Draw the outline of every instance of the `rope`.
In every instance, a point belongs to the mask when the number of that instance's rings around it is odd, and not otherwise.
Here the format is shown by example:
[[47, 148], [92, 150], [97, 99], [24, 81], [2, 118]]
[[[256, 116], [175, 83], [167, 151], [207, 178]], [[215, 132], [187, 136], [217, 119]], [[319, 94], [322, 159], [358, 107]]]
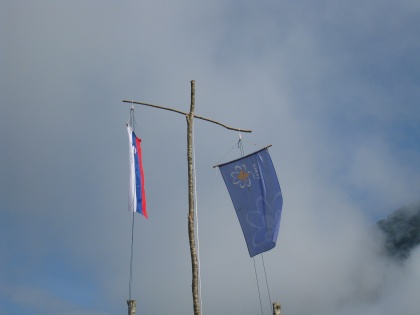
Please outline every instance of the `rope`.
[[253, 257], [254, 267], [255, 275], [257, 284], [259, 299], [260, 304], [261, 314], [264, 314], [263, 311], [261, 296], [260, 291], [258, 279], [256, 266], [255, 262], [255, 258], [253, 256], [252, 259]]
[[219, 163], [224, 160], [226, 156], [230, 154], [235, 148], [239, 148], [241, 152], [241, 157], [245, 156], [244, 155], [243, 143], [247, 143], [252, 145], [254, 146], [258, 146], [258, 144], [253, 143], [242, 140], [241, 133], [239, 133], [239, 141], [235, 143], [231, 149], [226, 153], [224, 154], [220, 160], [215, 163], [215, 165], [221, 164]]
[[[263, 311], [261, 295], [259, 284], [258, 277], [255, 260], [255, 257], [252, 257], [253, 259], [255, 276], [256, 280], [257, 287], [259, 300], [261, 312], [262, 315], [264, 314]], [[237, 146], [241, 153], [241, 157], [245, 156], [244, 155], [244, 152], [242, 138], [240, 132], [239, 135], [239, 139], [237, 145]]]
[[[198, 210], [198, 202], [196, 185], [197, 181], [196, 175], [196, 171], [194, 171], [194, 193], [195, 199], [194, 197], [195, 203], [196, 232], [197, 240], [197, 251], [198, 269], [198, 273], [199, 293], [198, 291], [200, 304], [201, 313], [202, 313], [202, 309], [201, 282], [201, 269], [200, 252], [199, 231]], [[196, 170], [196, 166], [195, 161], [196, 161], [195, 154], [195, 145], [194, 128], [194, 124], [193, 127], [192, 133], [193, 161], [193, 166], [194, 170]]]
[[239, 134], [239, 138], [238, 145], [237, 143], [239, 150], [240, 148], [241, 156], [242, 157], [244, 157], [244, 152], [242, 138], [240, 132]]
[[130, 110], [129, 124], [134, 132], [135, 132], [135, 127], [136, 127], [134, 112], [134, 107], [132, 106]]
[[263, 267], [266, 283], [269, 298], [270, 304], [270, 308], [272, 304], [272, 302], [269, 288], [266, 272], [265, 265], [263, 255], [263, 253], [261, 253], [262, 263], [263, 263]]
[[134, 234], [134, 216], [135, 212], [133, 210], [132, 223], [132, 228], [131, 245], [131, 252], [130, 265], [130, 269], [129, 286], [129, 300], [131, 300], [132, 281], [132, 268], [133, 256], [133, 252]]
[[221, 158], [217, 163], [216, 161], [216, 165], [220, 164], [221, 161], [224, 160], [225, 157], [235, 149], [238, 145], [238, 143], [235, 143], [235, 145]]
[[[134, 224], [135, 212], [133, 208], [132, 211], [132, 222], [131, 241], [131, 250], [130, 261], [129, 280], [129, 300], [131, 300], [132, 284], [132, 272], [133, 258], [134, 238]], [[129, 123], [131, 127], [135, 132], [135, 124], [134, 111], [134, 107], [132, 106], [130, 110], [130, 111]]]

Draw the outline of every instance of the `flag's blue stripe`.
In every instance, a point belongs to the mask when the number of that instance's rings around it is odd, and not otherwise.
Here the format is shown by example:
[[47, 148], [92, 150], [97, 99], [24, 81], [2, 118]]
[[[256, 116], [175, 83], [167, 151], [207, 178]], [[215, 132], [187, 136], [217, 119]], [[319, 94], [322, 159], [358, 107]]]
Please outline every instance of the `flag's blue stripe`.
[[137, 142], [136, 140], [137, 138], [133, 131], [132, 136], [132, 145], [133, 145], [135, 149], [133, 151], [134, 155], [135, 173], [135, 196], [137, 203], [136, 212], [142, 213], [142, 208], [141, 210], [142, 204], [142, 195], [141, 190], [142, 192], [141, 181], [140, 165], [139, 156], [139, 151], [137, 147]]

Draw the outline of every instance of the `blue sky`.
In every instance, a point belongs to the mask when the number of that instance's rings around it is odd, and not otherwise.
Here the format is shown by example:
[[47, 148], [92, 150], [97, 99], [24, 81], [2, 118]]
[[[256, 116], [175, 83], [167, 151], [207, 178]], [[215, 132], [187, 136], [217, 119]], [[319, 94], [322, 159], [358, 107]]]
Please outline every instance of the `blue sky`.
[[[386, 264], [374, 255], [367, 234], [370, 226], [399, 207], [420, 200], [420, 115], [419, 98], [420, 65], [419, 52], [420, 4], [416, 1], [254, 1], [214, 1], [205, 4], [194, 1], [9, 1], [0, 2], [0, 225], [2, 233], [0, 245], [0, 314], [111, 314], [127, 312], [131, 216], [127, 209], [128, 181], [128, 142], [125, 127], [130, 107], [123, 98], [189, 111], [191, 79], [196, 81], [196, 113], [237, 127], [254, 130], [252, 134], [242, 134], [246, 153], [268, 144], [284, 195], [284, 208], [277, 247], [264, 256], [272, 299], [281, 302], [285, 314], [376, 314], [413, 313], [420, 307], [415, 294], [419, 289], [419, 250], [402, 267]], [[187, 229], [186, 123], [181, 115], [136, 106], [137, 133], [142, 138], [149, 220], [136, 216], [133, 296], [139, 303], [138, 313], [153, 314], [165, 304], [177, 313], [192, 313], [191, 276]], [[195, 121], [195, 140], [203, 314], [239, 313], [248, 315], [260, 312], [253, 262], [249, 257], [231, 201], [218, 170], [211, 168], [237, 143], [239, 134], [199, 120]], [[270, 313], [266, 292], [262, 292], [265, 313]], [[233, 151], [226, 159], [239, 157], [240, 153]], [[255, 260], [262, 280], [261, 260]]]

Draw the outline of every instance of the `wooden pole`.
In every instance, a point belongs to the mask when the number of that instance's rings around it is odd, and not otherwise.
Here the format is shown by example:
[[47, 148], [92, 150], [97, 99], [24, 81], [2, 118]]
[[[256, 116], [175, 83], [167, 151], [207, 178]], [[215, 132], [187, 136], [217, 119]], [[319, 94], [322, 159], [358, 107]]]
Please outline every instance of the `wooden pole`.
[[276, 302], [274, 302], [273, 305], [273, 315], [281, 315], [281, 307], [280, 303]]
[[190, 113], [186, 116], [187, 124], [187, 150], [188, 172], [188, 199], [189, 203], [188, 222], [188, 231], [190, 248], [192, 269], [192, 291], [193, 301], [194, 315], [200, 315], [201, 313], [199, 299], [199, 275], [196, 246], [195, 241], [195, 233], [194, 222], [195, 208], [194, 185], [194, 175], [193, 152], [193, 125], [195, 101], [195, 81], [191, 80], [191, 98]]
[[129, 300], [127, 301], [128, 309], [128, 315], [136, 315], [136, 300]]
[[[191, 80], [191, 101], [189, 114], [184, 112], [170, 108], [151, 104], [126, 100], [122, 102], [142, 105], [170, 111], [187, 116], [186, 117], [187, 123], [187, 151], [188, 173], [188, 201], [189, 205], [188, 218], [188, 232], [189, 238], [192, 269], [192, 290], [194, 315], [201, 315], [199, 295], [199, 270], [197, 256], [197, 252], [195, 240], [194, 221], [195, 208], [194, 185], [194, 174], [193, 151], [193, 120], [196, 118], [217, 124], [227, 129], [237, 131], [251, 133], [251, 130], [236, 128], [231, 127], [227, 125], [211, 119], [196, 115], [195, 114], [195, 81]], [[130, 313], [130, 303], [129, 305], [129, 315], [135, 315], [135, 300], [134, 302], [134, 313]], [[128, 303], [132, 300], [126, 302]]]

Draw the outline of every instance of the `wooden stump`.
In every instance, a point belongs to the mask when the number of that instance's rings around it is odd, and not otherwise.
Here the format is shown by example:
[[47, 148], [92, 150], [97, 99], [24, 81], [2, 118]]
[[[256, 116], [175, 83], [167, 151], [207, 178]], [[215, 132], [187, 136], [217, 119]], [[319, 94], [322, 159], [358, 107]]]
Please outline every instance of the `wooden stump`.
[[128, 309], [128, 315], [136, 315], [136, 300], [129, 300], [127, 301]]
[[281, 315], [281, 307], [280, 303], [276, 302], [274, 302], [273, 305], [273, 315]]

